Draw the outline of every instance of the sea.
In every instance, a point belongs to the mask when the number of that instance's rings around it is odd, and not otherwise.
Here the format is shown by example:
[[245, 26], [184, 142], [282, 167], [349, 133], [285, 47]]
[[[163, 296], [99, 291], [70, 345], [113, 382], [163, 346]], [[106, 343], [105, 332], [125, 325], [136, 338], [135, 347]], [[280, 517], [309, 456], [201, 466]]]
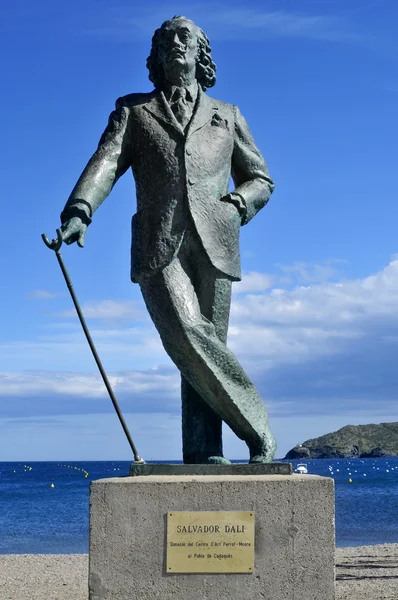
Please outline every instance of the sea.
[[[84, 462], [16, 462], [0, 463], [0, 554], [88, 553], [89, 488], [90, 482], [97, 479], [128, 475], [130, 461]], [[336, 526], [336, 543], [337, 547], [398, 543], [398, 457], [384, 458], [374, 459], [326, 459], [305, 461], [309, 473], [333, 478], [335, 482]], [[300, 461], [292, 461], [294, 469]]]

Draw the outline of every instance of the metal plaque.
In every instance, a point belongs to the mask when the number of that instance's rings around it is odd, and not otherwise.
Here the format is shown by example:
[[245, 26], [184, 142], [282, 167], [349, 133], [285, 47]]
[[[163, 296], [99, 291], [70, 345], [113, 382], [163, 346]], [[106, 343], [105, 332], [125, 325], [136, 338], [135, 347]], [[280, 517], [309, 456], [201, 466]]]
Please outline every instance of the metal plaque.
[[212, 512], [169, 512], [167, 522], [167, 540], [166, 569], [168, 573], [254, 573], [254, 512]]

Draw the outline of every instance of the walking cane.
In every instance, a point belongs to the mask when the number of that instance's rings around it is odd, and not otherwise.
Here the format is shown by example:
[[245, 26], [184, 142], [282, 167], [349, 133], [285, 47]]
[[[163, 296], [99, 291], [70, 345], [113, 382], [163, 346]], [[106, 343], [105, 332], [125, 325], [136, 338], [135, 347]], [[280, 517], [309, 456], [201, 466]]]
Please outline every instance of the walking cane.
[[55, 251], [56, 256], [75, 307], [85, 335], [97, 365], [104, 383], [123, 429], [134, 455], [134, 463], [146, 463], [139, 454], [133, 441], [109, 381], [99, 357], [89, 331], [73, 288], [69, 275], [64, 264], [60, 250], [63, 240], [61, 230], [56, 229], [57, 239], [50, 242], [45, 234], [41, 236], [47, 247]]

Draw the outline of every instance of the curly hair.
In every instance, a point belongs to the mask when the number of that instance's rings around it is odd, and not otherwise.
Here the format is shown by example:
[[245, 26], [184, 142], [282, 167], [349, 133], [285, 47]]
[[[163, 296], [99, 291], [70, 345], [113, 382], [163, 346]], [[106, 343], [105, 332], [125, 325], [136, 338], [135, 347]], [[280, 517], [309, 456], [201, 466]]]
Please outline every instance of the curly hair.
[[[196, 74], [196, 79], [204, 91], [209, 88], [214, 86], [216, 81], [215, 70], [216, 72], [216, 66], [211, 57], [211, 52], [210, 41], [204, 32], [198, 27], [199, 34], [198, 37], [198, 48]], [[154, 84], [155, 88], [162, 88], [164, 81], [164, 73], [159, 58], [159, 54], [161, 38], [163, 32], [171, 22], [180, 19], [186, 19], [186, 17], [176, 15], [171, 19], [164, 22], [155, 32], [152, 39], [152, 45], [150, 54], [147, 59], [146, 65], [149, 72], [149, 80]]]

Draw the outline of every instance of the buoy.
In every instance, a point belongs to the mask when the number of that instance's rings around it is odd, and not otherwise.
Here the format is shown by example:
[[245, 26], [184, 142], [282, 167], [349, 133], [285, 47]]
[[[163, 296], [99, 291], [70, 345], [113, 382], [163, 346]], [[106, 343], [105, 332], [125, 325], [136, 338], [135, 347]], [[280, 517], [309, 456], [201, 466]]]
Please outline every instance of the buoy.
[[55, 487], [53, 483], [49, 486], [52, 488], [54, 488]]

